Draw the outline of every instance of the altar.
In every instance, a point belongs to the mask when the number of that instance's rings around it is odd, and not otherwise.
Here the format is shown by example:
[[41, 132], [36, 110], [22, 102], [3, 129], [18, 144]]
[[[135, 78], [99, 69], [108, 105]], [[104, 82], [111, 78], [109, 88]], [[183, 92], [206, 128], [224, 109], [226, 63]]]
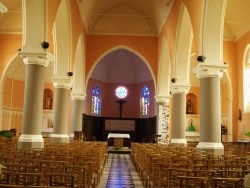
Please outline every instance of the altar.
[[130, 135], [129, 134], [115, 133], [109, 133], [108, 135], [108, 139], [113, 138], [114, 140], [114, 146], [117, 147], [123, 147], [123, 139], [129, 139], [130, 137]]

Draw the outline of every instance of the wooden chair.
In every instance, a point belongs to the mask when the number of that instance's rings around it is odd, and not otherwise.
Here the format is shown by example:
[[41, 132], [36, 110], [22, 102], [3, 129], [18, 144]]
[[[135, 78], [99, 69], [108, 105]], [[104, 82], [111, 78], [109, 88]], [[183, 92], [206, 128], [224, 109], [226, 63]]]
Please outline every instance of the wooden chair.
[[76, 174], [72, 174], [58, 173], [48, 173], [49, 174], [46, 174], [47, 179], [48, 177], [48, 186], [61, 186], [69, 188], [74, 188], [75, 186], [75, 182]]
[[239, 178], [234, 178], [218, 177], [213, 177], [212, 180], [212, 188], [240, 188], [241, 186], [241, 180], [243, 179]]
[[204, 188], [206, 187], [206, 183], [208, 179], [207, 177], [201, 177], [185, 176], [178, 176], [178, 178], [180, 181], [179, 187], [182, 188]]

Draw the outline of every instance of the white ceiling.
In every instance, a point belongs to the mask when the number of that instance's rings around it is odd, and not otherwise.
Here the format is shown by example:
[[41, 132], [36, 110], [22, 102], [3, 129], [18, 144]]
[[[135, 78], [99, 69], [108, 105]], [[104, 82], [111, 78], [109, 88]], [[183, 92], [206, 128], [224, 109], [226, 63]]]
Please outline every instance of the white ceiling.
[[[131, 1], [127, 0], [78, 0], [78, 5], [88, 33], [95, 34], [107, 34], [130, 35], [142, 35], [157, 36], [168, 15], [174, 1], [175, 0], [142, 0], [135, 0]], [[96, 78], [100, 78], [110, 82], [138, 82], [152, 79], [151, 75], [144, 62], [134, 54], [126, 50], [118, 50], [109, 54], [102, 59], [94, 71], [92, 76]], [[227, 5], [225, 14], [224, 33], [224, 39], [236, 41], [249, 31], [250, 27], [250, 16], [249, 14], [250, 0], [227, 0]], [[22, 0], [0, 0], [0, 29], [0, 33], [22, 33]], [[9, 74], [16, 78], [20, 79], [24, 74], [25, 68], [20, 58], [20, 61], [16, 66], [10, 67]], [[46, 76], [49, 80], [52, 76], [53, 64], [46, 69]], [[191, 76], [191, 84], [196, 85], [192, 80], [196, 78]], [[8, 9], [5, 11], [2, 5]]]

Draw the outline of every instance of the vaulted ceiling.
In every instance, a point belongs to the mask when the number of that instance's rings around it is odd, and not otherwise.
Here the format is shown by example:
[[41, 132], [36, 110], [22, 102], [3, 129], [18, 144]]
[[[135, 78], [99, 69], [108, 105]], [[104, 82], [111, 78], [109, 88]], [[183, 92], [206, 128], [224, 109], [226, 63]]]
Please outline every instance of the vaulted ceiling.
[[[174, 0], [142, 0], [135, 0], [131, 1], [127, 0], [77, 0], [77, 1], [81, 15], [88, 33], [93, 34], [139, 35], [144, 35], [157, 36], [163, 25], [167, 17], [174, 2]], [[126, 50], [118, 50], [109, 54], [102, 59], [94, 71], [92, 76], [95, 78], [105, 79], [106, 81], [113, 82], [129, 83], [152, 79], [151, 75], [144, 62], [136, 55]], [[227, 5], [225, 14], [224, 31], [224, 39], [229, 40], [236, 41], [249, 31], [250, 27], [250, 18], [249, 14], [250, 0], [227, 0]], [[0, 33], [22, 33], [22, 0], [0, 0]], [[25, 69], [23, 63], [19, 62], [20, 65], [15, 65], [11, 70], [12, 77], [13, 76], [20, 79], [24, 74]], [[53, 71], [47, 69], [47, 78], [51, 78]], [[124, 64], [129, 64], [129, 66], [124, 66]]]

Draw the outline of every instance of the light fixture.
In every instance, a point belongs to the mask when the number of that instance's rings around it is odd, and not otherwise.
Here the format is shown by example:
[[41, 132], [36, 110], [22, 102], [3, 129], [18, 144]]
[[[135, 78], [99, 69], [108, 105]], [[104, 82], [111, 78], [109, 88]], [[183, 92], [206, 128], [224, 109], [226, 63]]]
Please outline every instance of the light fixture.
[[68, 77], [69, 76], [73, 76], [73, 72], [67, 72]]
[[178, 80], [176, 78], [172, 78], [171, 81], [172, 82], [174, 83]]
[[198, 62], [204, 62], [205, 59], [207, 59], [203, 56], [198, 56], [197, 59]]
[[49, 43], [44, 41], [41, 43], [42, 48], [46, 49], [49, 48]]

